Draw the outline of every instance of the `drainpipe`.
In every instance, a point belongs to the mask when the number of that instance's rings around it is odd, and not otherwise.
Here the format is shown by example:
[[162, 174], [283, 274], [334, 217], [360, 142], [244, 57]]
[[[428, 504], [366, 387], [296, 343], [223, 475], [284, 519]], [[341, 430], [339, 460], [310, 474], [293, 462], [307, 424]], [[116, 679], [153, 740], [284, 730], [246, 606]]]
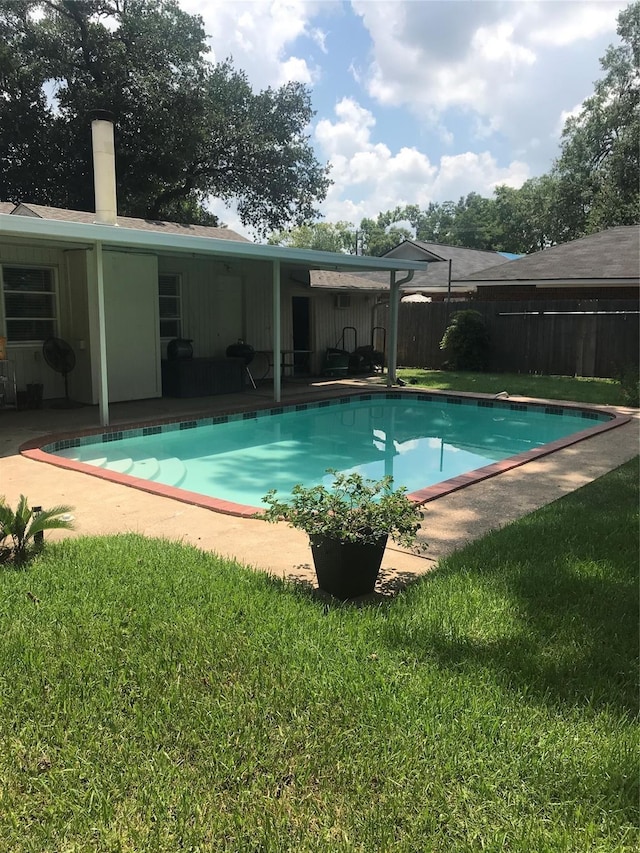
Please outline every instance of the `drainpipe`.
[[117, 212], [114, 135], [113, 115], [106, 110], [96, 110], [91, 113], [92, 144], [93, 156], [96, 224], [117, 225]]
[[396, 372], [397, 366], [398, 319], [400, 296], [400, 286], [411, 281], [414, 276], [414, 271], [409, 271], [406, 277], [397, 281], [395, 279], [396, 271], [392, 271], [390, 275], [390, 332], [389, 355], [387, 383], [388, 388], [398, 383], [397, 382]]

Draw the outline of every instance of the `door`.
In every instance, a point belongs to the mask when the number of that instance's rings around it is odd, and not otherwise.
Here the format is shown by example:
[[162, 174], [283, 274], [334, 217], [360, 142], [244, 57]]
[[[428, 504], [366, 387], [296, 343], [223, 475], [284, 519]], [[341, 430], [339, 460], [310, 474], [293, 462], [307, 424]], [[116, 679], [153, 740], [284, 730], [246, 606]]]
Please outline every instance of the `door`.
[[105, 301], [105, 319], [109, 402], [161, 397], [158, 284], [157, 260], [154, 256], [108, 252], [104, 253]]

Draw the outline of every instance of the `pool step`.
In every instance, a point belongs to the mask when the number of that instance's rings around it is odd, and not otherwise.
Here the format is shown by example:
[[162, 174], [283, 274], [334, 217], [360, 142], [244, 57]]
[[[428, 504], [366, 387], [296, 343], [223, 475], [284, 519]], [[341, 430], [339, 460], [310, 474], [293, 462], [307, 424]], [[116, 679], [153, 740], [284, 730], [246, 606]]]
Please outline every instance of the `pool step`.
[[130, 470], [133, 464], [133, 460], [129, 457], [125, 457], [118, 459], [106, 458], [104, 464], [100, 467], [119, 473], [130, 473]]
[[176, 457], [171, 457], [159, 459], [151, 457], [135, 460], [129, 457], [115, 458], [110, 458], [106, 456], [98, 456], [82, 460], [86, 464], [98, 466], [114, 472], [126, 474], [143, 479], [161, 482], [173, 486], [180, 486], [186, 475], [186, 470], [183, 462]]
[[186, 470], [183, 461], [176, 457], [170, 457], [159, 460], [159, 470], [154, 479], [170, 486], [180, 486], [186, 475]]
[[134, 461], [129, 469], [125, 472], [131, 476], [138, 477], [142, 479], [151, 480], [155, 480], [160, 471], [160, 464], [156, 457], [150, 457], [139, 459]]
[[72, 459], [76, 459], [84, 464], [99, 467], [106, 467], [108, 461], [106, 456], [100, 456], [98, 457], [87, 458], [77, 457], [71, 457]]

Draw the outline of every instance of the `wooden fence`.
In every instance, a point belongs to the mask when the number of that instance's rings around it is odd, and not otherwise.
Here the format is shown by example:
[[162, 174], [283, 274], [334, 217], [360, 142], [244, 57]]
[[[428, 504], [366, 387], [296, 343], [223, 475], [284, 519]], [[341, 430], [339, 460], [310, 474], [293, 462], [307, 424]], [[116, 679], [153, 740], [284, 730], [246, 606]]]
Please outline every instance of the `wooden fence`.
[[[398, 365], [439, 369], [447, 357], [438, 347], [450, 318], [457, 310], [474, 309], [484, 316], [491, 337], [491, 355], [490, 370], [498, 372], [511, 372], [608, 377], [617, 377], [622, 370], [639, 364], [639, 302], [631, 300], [564, 300], [560, 301], [501, 302], [401, 303], [399, 315]], [[378, 316], [381, 321], [385, 315], [382, 310]]]

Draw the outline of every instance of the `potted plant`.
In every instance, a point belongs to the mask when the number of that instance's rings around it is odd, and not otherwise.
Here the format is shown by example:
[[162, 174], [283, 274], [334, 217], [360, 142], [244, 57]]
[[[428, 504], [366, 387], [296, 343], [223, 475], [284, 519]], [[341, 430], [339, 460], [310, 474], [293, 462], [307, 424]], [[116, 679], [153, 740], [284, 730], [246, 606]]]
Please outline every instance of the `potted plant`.
[[262, 499], [269, 507], [259, 516], [270, 522], [285, 521], [292, 527], [303, 530], [309, 535], [319, 588], [343, 600], [357, 597], [372, 592], [375, 586], [388, 537], [398, 544], [416, 551], [424, 550], [427, 546], [417, 540], [423, 514], [419, 506], [407, 496], [405, 486], [394, 490], [392, 476], [386, 476], [377, 481], [363, 478], [359, 473], [344, 474], [328, 468], [327, 473], [333, 475], [333, 483], [328, 487], [321, 485], [308, 487], [298, 484], [294, 486], [290, 500], [278, 500], [277, 490], [270, 490]]

